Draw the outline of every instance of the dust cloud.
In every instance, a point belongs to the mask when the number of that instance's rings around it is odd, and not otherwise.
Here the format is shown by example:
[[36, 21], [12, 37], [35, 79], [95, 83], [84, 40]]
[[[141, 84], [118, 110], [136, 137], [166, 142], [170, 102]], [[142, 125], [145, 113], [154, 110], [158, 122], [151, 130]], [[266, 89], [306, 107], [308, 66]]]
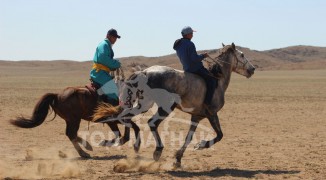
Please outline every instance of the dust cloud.
[[78, 167], [77, 163], [71, 160], [71, 152], [64, 152], [54, 148], [49, 149], [45, 150], [39, 150], [35, 148], [30, 148], [26, 150], [25, 160], [23, 164], [10, 164], [3, 160], [0, 160], [0, 179], [10, 178], [17, 179], [29, 179], [52, 178], [75, 178], [80, 176], [82, 170]]
[[157, 162], [151, 159], [147, 159], [142, 157], [137, 156], [139, 157], [135, 157], [124, 159], [119, 160], [114, 166], [113, 171], [118, 173], [131, 172], [145, 172], [149, 173], [156, 172], [160, 172], [167, 171], [173, 169], [173, 168], [172, 164], [163, 163], [161, 162]]

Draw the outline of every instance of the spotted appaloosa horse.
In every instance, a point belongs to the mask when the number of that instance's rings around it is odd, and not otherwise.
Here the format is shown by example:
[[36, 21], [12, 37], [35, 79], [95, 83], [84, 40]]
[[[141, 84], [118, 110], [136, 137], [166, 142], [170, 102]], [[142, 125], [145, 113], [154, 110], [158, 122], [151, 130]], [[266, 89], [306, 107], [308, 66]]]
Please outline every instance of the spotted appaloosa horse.
[[[209, 70], [213, 76], [217, 77], [218, 84], [215, 91], [212, 101], [214, 108], [214, 112], [212, 116], [208, 116], [203, 107], [203, 103], [206, 92], [206, 88], [205, 81], [197, 75], [185, 72], [168, 67], [162, 66], [152, 66], [142, 71], [134, 72], [126, 82], [123, 92], [124, 109], [120, 115], [122, 117], [128, 116], [131, 123], [131, 118], [136, 115], [147, 111], [156, 103], [158, 107], [157, 112], [148, 121], [151, 130], [156, 141], [156, 148], [153, 155], [155, 161], [159, 159], [164, 147], [157, 130], [160, 123], [176, 108], [178, 108], [185, 112], [191, 114], [191, 124], [184, 145], [177, 152], [175, 166], [180, 168], [181, 164], [181, 159], [185, 150], [191, 141], [198, 124], [203, 118], [208, 118], [211, 125], [216, 133], [216, 137], [209, 141], [203, 140], [194, 147], [200, 149], [208, 148], [222, 139], [223, 135], [218, 118], [217, 113], [224, 105], [225, 92], [230, 82], [232, 71], [249, 78], [254, 74], [255, 68], [247, 59], [241, 51], [237, 50], [234, 44], [231, 45], [225, 46], [221, 49], [221, 53], [213, 61], [209, 66]], [[105, 107], [99, 107], [99, 111], [94, 114], [95, 119], [110, 115], [110, 113], [105, 113]]]

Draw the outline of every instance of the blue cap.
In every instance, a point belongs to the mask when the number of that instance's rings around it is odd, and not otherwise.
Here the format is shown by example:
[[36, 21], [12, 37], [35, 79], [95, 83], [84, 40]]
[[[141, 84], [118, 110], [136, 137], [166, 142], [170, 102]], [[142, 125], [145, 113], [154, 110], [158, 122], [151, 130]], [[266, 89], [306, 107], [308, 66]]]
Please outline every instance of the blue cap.
[[121, 38], [121, 35], [120, 37], [115, 29], [111, 29], [107, 32], [107, 36], [110, 36], [108, 35], [113, 36], [119, 38]]
[[193, 30], [190, 26], [187, 26], [183, 28], [181, 32], [181, 33], [183, 36], [194, 32], [197, 32]]

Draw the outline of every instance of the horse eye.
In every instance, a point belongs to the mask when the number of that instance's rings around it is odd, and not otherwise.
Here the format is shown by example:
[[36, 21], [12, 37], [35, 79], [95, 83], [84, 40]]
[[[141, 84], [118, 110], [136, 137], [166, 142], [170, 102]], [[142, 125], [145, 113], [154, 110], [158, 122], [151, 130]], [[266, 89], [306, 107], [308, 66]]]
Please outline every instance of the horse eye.
[[242, 52], [240, 56], [243, 58], [244, 56], [244, 54]]

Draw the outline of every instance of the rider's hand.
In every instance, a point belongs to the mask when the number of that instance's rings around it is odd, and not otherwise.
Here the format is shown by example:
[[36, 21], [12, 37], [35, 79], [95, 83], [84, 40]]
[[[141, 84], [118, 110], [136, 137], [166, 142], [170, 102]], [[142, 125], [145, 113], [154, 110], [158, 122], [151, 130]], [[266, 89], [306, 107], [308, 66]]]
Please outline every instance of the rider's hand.
[[204, 52], [206, 53], [203, 53], [204, 58], [205, 58], [209, 57], [208, 53]]

